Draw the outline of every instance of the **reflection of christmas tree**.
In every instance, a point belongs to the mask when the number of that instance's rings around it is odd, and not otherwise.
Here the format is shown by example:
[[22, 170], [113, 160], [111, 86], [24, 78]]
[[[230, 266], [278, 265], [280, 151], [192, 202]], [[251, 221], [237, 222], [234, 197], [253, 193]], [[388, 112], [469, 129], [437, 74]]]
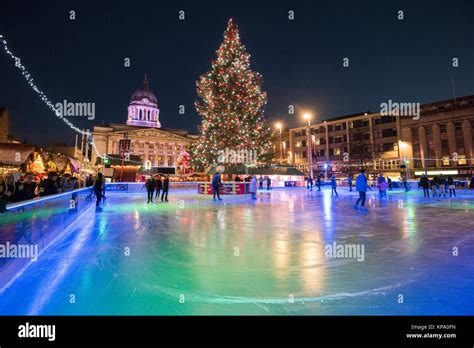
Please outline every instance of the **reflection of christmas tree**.
[[270, 139], [270, 129], [264, 125], [263, 110], [267, 100], [266, 93], [261, 90], [262, 76], [250, 70], [249, 55], [240, 41], [238, 29], [231, 18], [224, 34], [224, 40], [217, 52], [217, 60], [212, 62], [212, 70], [201, 76], [197, 84], [197, 92], [202, 101], [195, 103], [197, 111], [202, 117], [202, 126], [200, 139], [191, 146], [191, 161], [193, 166], [197, 168], [203, 168], [217, 163], [219, 152], [228, 149], [236, 151], [256, 151], [259, 160], [271, 150]]

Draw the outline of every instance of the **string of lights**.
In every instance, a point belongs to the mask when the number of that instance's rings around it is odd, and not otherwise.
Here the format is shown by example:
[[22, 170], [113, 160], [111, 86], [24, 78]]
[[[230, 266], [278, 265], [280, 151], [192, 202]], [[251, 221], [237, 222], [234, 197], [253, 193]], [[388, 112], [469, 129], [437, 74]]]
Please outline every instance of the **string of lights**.
[[86, 136], [88, 140], [91, 144], [94, 150], [99, 157], [105, 158], [107, 155], [101, 155], [97, 148], [90, 131], [85, 131], [79, 128], [66, 118], [62, 114], [59, 110], [55, 108], [44, 92], [40, 90], [34, 82], [33, 78], [26, 68], [21, 62], [21, 59], [13, 54], [8, 48], [7, 43], [2, 34], [0, 34], [0, 39], [3, 45], [6, 54], [12, 58], [15, 63], [15, 67], [18, 68], [30, 87], [39, 95], [40, 99], [44, 102], [46, 106], [54, 112], [54, 114], [70, 127], [71, 129], [80, 134]]

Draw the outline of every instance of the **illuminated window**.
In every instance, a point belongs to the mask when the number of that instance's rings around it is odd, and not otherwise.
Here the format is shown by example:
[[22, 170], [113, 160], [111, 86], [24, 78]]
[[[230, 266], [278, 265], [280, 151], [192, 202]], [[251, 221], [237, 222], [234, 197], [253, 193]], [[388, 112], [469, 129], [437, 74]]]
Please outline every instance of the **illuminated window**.
[[449, 166], [450, 164], [450, 160], [448, 156], [444, 156], [443, 159], [443, 166]]
[[458, 158], [458, 165], [465, 165], [467, 164], [466, 157], [465, 155], [459, 155]]
[[334, 148], [333, 151], [333, 155], [340, 155], [341, 154], [341, 150], [338, 148]]

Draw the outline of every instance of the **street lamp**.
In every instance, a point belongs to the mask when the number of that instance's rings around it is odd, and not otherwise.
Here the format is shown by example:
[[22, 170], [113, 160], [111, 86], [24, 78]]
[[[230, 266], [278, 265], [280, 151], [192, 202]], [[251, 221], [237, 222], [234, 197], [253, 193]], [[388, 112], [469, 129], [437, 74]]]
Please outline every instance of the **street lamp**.
[[278, 130], [279, 128], [280, 140], [279, 144], [280, 150], [280, 165], [283, 161], [283, 156], [282, 139], [282, 124], [279, 122], [275, 125]]
[[308, 142], [308, 146], [309, 152], [308, 150], [309, 158], [309, 164], [310, 178], [313, 179], [313, 164], [312, 147], [311, 128], [310, 130], [311, 122], [311, 116], [309, 113], [305, 113], [303, 116], [303, 118], [308, 120], [307, 132]]

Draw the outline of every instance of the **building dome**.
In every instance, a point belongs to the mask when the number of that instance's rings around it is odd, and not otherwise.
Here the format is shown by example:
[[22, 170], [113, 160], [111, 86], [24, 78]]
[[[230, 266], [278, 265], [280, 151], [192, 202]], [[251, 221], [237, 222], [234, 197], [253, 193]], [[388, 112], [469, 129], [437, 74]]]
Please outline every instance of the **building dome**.
[[146, 74], [145, 76], [142, 88], [133, 93], [128, 110], [128, 114], [127, 125], [157, 128], [161, 127], [159, 120], [159, 111], [156, 97], [149, 87]]
[[138, 90], [134, 93], [133, 94], [131, 98], [131, 102], [140, 102], [145, 98], [152, 103], [157, 104], [157, 99], [153, 92], [149, 89], [148, 81], [146, 75], [145, 76], [142, 88]]

